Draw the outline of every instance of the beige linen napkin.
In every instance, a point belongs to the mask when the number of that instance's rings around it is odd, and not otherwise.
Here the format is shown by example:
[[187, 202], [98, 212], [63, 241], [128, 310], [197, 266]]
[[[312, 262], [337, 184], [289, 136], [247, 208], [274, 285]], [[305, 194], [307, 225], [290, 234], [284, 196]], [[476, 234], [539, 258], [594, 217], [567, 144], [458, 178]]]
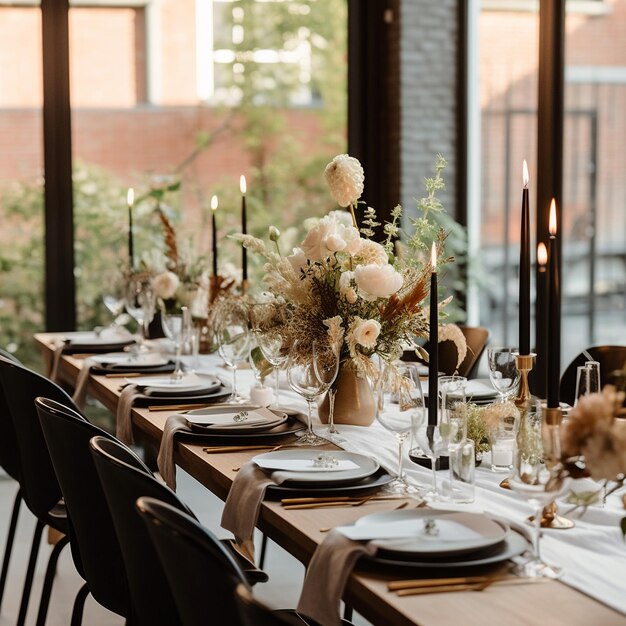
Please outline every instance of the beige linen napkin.
[[274, 479], [251, 461], [241, 467], [232, 485], [226, 500], [220, 525], [234, 534], [238, 544], [247, 557], [254, 563], [254, 552], [253, 535], [261, 504], [268, 486], [275, 483]]
[[174, 437], [177, 432], [191, 432], [188, 422], [184, 415], [179, 414], [175, 414], [168, 417], [165, 424], [157, 459], [157, 464], [160, 474], [164, 481], [172, 490], [176, 491], [176, 467], [174, 461]]
[[82, 362], [82, 366], [76, 381], [74, 393], [72, 397], [73, 401], [81, 410], [84, 409], [90, 373], [92, 368], [96, 363], [93, 359], [87, 358]]
[[133, 403], [136, 398], [143, 394], [136, 385], [128, 385], [121, 393], [118, 402], [116, 417], [116, 437], [127, 445], [132, 445], [134, 441], [132, 426], [131, 412]]
[[297, 610], [305, 616], [313, 619], [323, 626], [340, 626], [339, 603], [345, 587], [347, 579], [358, 559], [363, 555], [375, 555], [377, 547], [370, 543], [361, 543], [350, 540], [338, 531], [331, 531], [325, 539], [317, 548], [308, 566]]

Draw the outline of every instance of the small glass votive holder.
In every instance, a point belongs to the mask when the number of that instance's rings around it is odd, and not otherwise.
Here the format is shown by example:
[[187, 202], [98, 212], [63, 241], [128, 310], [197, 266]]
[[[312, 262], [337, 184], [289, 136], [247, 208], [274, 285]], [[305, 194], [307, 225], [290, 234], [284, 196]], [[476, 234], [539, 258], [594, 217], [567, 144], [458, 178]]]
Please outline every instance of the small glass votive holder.
[[497, 425], [491, 429], [490, 437], [491, 441], [491, 470], [494, 472], [508, 472], [512, 471], [516, 449], [516, 441], [519, 425], [517, 417], [512, 415], [508, 416], [504, 415], [499, 418]]
[[465, 439], [459, 442], [451, 444], [448, 451], [449, 455], [449, 491], [448, 496], [451, 502], [458, 503], [470, 503], [474, 501], [475, 497], [475, 445], [473, 440], [469, 439]]

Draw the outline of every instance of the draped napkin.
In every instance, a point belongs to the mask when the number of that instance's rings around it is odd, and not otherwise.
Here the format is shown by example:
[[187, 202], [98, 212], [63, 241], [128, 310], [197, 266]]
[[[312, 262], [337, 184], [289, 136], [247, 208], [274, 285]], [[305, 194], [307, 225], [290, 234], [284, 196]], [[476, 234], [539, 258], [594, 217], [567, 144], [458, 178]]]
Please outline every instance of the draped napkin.
[[74, 393], [72, 399], [79, 409], [84, 409], [90, 373], [92, 368], [96, 363], [93, 359], [88, 358], [83, 361], [82, 366], [76, 381]]
[[116, 437], [128, 446], [134, 444], [134, 438], [133, 434], [131, 412], [133, 403], [135, 399], [143, 395], [139, 388], [135, 385], [128, 385], [121, 393], [118, 402], [116, 416]]
[[253, 462], [249, 462], [242, 466], [234, 480], [226, 500], [221, 520], [221, 526], [233, 533], [239, 546], [249, 559], [254, 563], [254, 553], [253, 534], [260, 509], [267, 487], [272, 484], [276, 484], [275, 479], [260, 468]]
[[172, 490], [176, 491], [176, 467], [174, 461], [174, 437], [177, 432], [192, 432], [188, 421], [184, 415], [179, 414], [175, 414], [168, 417], [165, 424], [157, 458], [157, 465], [162, 478], [165, 482]]
[[344, 591], [347, 579], [359, 558], [364, 555], [374, 556], [378, 548], [371, 543], [363, 543], [352, 541], [337, 530], [333, 530], [317, 548], [308, 566], [299, 602], [297, 608], [298, 612], [313, 619], [323, 626], [340, 626], [339, 604]]
[[60, 343], [55, 349], [52, 357], [50, 369], [48, 373], [48, 378], [53, 382], [58, 382], [58, 379], [61, 359], [65, 348], [65, 343]]

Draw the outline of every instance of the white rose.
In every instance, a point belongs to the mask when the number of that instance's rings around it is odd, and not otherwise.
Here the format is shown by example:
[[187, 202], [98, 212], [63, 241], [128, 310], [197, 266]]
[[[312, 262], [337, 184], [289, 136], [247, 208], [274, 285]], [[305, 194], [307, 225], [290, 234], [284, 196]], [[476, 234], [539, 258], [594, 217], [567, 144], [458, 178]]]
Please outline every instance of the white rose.
[[333, 219], [327, 216], [320, 220], [318, 224], [310, 230], [300, 246], [305, 256], [312, 261], [318, 261], [326, 257], [327, 249], [324, 242], [328, 236], [334, 232], [335, 228], [335, 223]]
[[371, 349], [375, 348], [377, 339], [380, 333], [381, 327], [380, 323], [375, 320], [364, 320], [358, 319], [352, 326], [351, 331], [352, 337], [355, 343], [362, 346], [367, 349]]
[[337, 232], [344, 241], [345, 243], [344, 251], [353, 256], [359, 253], [364, 241], [360, 236], [358, 229], [351, 225], [352, 224], [347, 225], [340, 223], [337, 226]]
[[170, 271], [166, 271], [156, 276], [153, 283], [154, 289], [156, 296], [165, 300], [173, 298], [180, 284], [179, 277], [174, 273]]
[[293, 269], [296, 274], [300, 275], [302, 269], [306, 267], [307, 263], [307, 259], [304, 253], [301, 248], [293, 248], [293, 253], [286, 257]]
[[357, 159], [346, 154], [336, 156], [325, 168], [325, 178], [330, 190], [331, 194], [340, 206], [346, 207], [355, 203], [363, 193], [364, 185], [364, 174], [363, 169], [360, 163]]
[[364, 299], [370, 301], [380, 298], [387, 298], [398, 291], [402, 287], [403, 281], [403, 277], [390, 265], [379, 265], [372, 264], [357, 266], [354, 273], [356, 284], [359, 290], [359, 294]]
[[352, 284], [352, 280], [354, 277], [354, 272], [350, 271], [346, 271], [341, 274], [339, 281], [339, 292], [350, 304], [354, 304], [357, 299], [357, 294]]
[[350, 211], [346, 210], [332, 210], [328, 215], [333, 217], [338, 224], [348, 227], [353, 227], [353, 223], [352, 218]]

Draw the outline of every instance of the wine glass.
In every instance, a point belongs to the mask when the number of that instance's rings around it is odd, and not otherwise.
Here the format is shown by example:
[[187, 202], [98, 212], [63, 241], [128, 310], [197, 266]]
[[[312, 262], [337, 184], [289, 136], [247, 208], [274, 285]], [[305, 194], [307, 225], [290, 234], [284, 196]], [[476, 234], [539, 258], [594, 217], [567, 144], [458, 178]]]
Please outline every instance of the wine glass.
[[[547, 427], [542, 424], [540, 407], [535, 403], [528, 412], [523, 415], [518, 440], [518, 449], [514, 461], [513, 475], [508, 480], [510, 488], [528, 501], [534, 507], [534, 529], [532, 543], [532, 558], [517, 567], [519, 574], [531, 578], [558, 578], [562, 572], [561, 568], [547, 564], [541, 560], [540, 549], [541, 521], [543, 509], [552, 502], [566, 489], [568, 480], [560, 477], [558, 472], [560, 465], [544, 460], [546, 449], [553, 449], [558, 455], [558, 427]], [[546, 445], [545, 436], [550, 436], [550, 444]]]
[[490, 379], [494, 387], [499, 394], [501, 402], [505, 402], [507, 398], [516, 393], [520, 379], [520, 374], [517, 368], [515, 356], [518, 352], [516, 348], [504, 347], [488, 348], [488, 362]]
[[422, 421], [424, 410], [424, 401], [417, 366], [409, 364], [400, 365], [385, 365], [375, 387], [376, 416], [380, 424], [395, 435], [398, 445], [398, 468], [396, 478], [390, 483], [384, 487], [384, 491], [403, 495], [414, 494], [418, 492], [415, 487], [407, 483], [403, 468], [403, 446], [412, 429], [413, 425]]
[[218, 325], [216, 332], [219, 353], [226, 364], [233, 372], [233, 387], [229, 402], [234, 403], [242, 403], [246, 400], [237, 392], [237, 370], [238, 364], [246, 360], [249, 352], [250, 332], [247, 315], [242, 311], [235, 310], [227, 313]]
[[187, 307], [182, 307], [182, 312], [179, 314], [168, 313], [164, 311], [162, 317], [163, 325], [163, 329], [167, 337], [173, 341], [175, 346], [175, 368], [171, 375], [170, 379], [172, 383], [179, 383], [183, 380], [184, 376], [181, 360], [182, 345], [184, 340], [185, 322]]
[[137, 323], [140, 330], [139, 339], [136, 345], [136, 349], [132, 354], [133, 358], [136, 358], [143, 345], [143, 341], [148, 337], [148, 326], [154, 315], [156, 304], [156, 298], [151, 279], [147, 278], [141, 279], [129, 279], [125, 293], [125, 307], [127, 311]]
[[419, 446], [426, 456], [428, 456], [431, 462], [432, 476], [431, 486], [425, 495], [425, 498], [432, 501], [445, 500], [444, 496], [438, 491], [437, 474], [437, 459], [445, 454], [448, 450], [450, 439], [450, 429], [448, 424], [444, 424], [439, 420], [437, 424], [431, 424], [427, 422], [424, 415], [422, 415], [421, 422], [416, 431], [416, 439]]
[[308, 413], [307, 431], [300, 438], [296, 445], [320, 446], [328, 441], [315, 433], [312, 426], [312, 409], [314, 401], [329, 389], [337, 376], [339, 365], [339, 355], [328, 342], [315, 340], [309, 343], [301, 340], [296, 340], [291, 348], [287, 363], [287, 376], [290, 387], [307, 401]]
[[120, 316], [124, 309], [125, 300], [124, 285], [119, 278], [115, 278], [109, 277], [109, 280], [105, 279], [105, 283], [104, 290], [102, 294], [102, 301], [107, 309], [114, 318], [109, 326], [112, 328], [117, 326], [118, 324], [117, 318]]
[[284, 343], [284, 339], [278, 329], [272, 329], [265, 331], [259, 331], [257, 334], [257, 340], [259, 348], [266, 360], [270, 363], [274, 370], [275, 374], [275, 398], [276, 408], [280, 409], [279, 394], [279, 383], [280, 369], [286, 364], [288, 356], [288, 351]]
[[258, 333], [252, 333], [253, 339], [250, 345], [248, 360], [256, 381], [255, 386], [260, 389], [266, 390], [268, 389], [265, 384], [265, 379], [272, 370], [272, 366], [268, 359], [264, 355], [259, 345], [258, 338]]

